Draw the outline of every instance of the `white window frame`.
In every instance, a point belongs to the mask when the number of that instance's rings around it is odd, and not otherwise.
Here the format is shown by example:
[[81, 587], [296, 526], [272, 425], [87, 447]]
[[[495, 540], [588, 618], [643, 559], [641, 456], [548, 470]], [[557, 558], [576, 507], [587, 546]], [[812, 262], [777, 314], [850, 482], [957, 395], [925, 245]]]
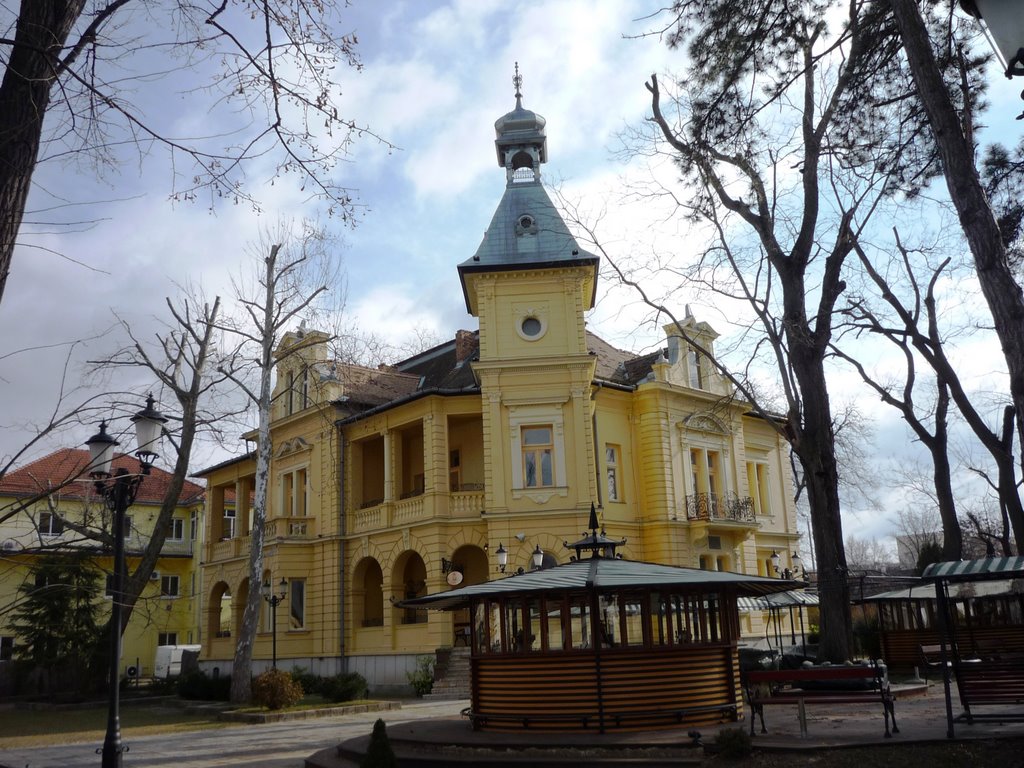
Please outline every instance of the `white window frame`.
[[190, 541], [196, 541], [199, 537], [199, 512], [196, 510], [192, 510], [190, 514], [190, 530], [189, 528]]
[[64, 532], [64, 523], [60, 516], [56, 513], [48, 511], [44, 511], [39, 514], [38, 525], [39, 535], [46, 538], [51, 538], [59, 536]]
[[623, 501], [622, 485], [621, 460], [622, 453], [619, 444], [605, 444], [606, 482], [607, 501], [619, 502]]
[[158, 645], [164, 646], [168, 645], [175, 646], [178, 644], [177, 639], [178, 632], [158, 632]]
[[[549, 424], [532, 424], [521, 426], [521, 465], [524, 481], [524, 487], [533, 490], [544, 488], [553, 488], [556, 484], [556, 477], [554, 465], [554, 427]], [[546, 432], [548, 436], [548, 442], [528, 443], [522, 436], [529, 432]], [[547, 468], [549, 475], [549, 482], [545, 482], [545, 453], [548, 457]], [[531, 483], [528, 469], [531, 457], [533, 465], [533, 482]]]
[[225, 508], [223, 512], [222, 534], [222, 538], [227, 539], [231, 539], [235, 538], [237, 527], [236, 508]]
[[169, 574], [171, 575], [161, 575], [160, 580], [160, 594], [161, 598], [176, 598], [180, 596], [180, 579], [178, 575]]
[[308, 517], [309, 491], [309, 472], [308, 465], [302, 465], [280, 473], [278, 477], [278, 481], [280, 496], [280, 517]]
[[771, 475], [769, 462], [759, 459], [747, 460], [747, 474], [748, 494], [752, 501], [755, 514], [769, 517], [772, 513]]
[[184, 518], [175, 517], [170, 520], [170, 531], [168, 537], [169, 540], [178, 541], [182, 541], [184, 538]]

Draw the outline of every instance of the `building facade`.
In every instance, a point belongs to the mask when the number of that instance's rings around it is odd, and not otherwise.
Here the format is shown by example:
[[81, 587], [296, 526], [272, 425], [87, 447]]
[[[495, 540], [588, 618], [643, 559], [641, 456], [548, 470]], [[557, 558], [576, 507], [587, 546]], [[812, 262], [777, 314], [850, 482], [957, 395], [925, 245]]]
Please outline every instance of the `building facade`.
[[[75, 530], [83, 526], [98, 532], [110, 532], [110, 513], [85, 471], [89, 462], [88, 450], [62, 449], [10, 472], [0, 479], [0, 510], [18, 511], [0, 523], [0, 604], [9, 610], [0, 611], [0, 661], [8, 661], [17, 654], [18, 639], [11, 626], [11, 610], [20, 600], [20, 588], [31, 578], [33, 565], [50, 552], [90, 552], [94, 564], [109, 581], [96, 584], [103, 603], [109, 604], [112, 559], [107, 547]], [[133, 666], [141, 677], [152, 676], [156, 646], [198, 643], [198, 555], [204, 528], [202, 516], [205, 489], [186, 480], [155, 570], [137, 603], [123, 637], [121, 671], [123, 676]], [[130, 573], [151, 537], [171, 475], [155, 466], [141, 483], [136, 500], [126, 515], [125, 555]], [[112, 466], [137, 472], [139, 462], [131, 456], [117, 455]]]
[[[547, 154], [544, 118], [524, 108], [518, 91], [515, 109], [495, 122], [497, 163], [505, 171], [506, 187], [477, 252], [456, 267], [468, 311], [480, 327], [385, 369], [373, 370], [332, 360], [326, 338], [299, 332], [286, 335], [279, 348], [272, 436], [274, 451], [266, 527], [264, 581], [288, 583], [285, 600], [277, 610], [278, 664], [303, 666], [318, 674], [360, 671], [377, 690], [404, 685], [417, 656], [465, 642], [469, 616], [400, 608], [396, 601], [499, 577], [497, 552], [507, 555], [506, 574], [531, 567], [536, 553], [546, 565], [570, 559], [563, 542], [579, 537], [593, 503], [609, 536], [628, 540], [620, 552], [626, 559], [773, 576], [772, 553], [787, 567], [799, 539], [785, 442], [773, 423], [754, 414], [711, 365], [717, 333], [688, 312], [679, 325], [666, 326], [663, 347], [641, 356], [614, 348], [587, 329], [585, 320], [596, 296], [599, 258], [581, 249], [545, 191], [539, 175]], [[208, 534], [203, 556], [204, 611], [202, 662], [224, 668], [229, 665], [246, 595], [254, 457], [247, 456], [201, 472], [208, 484]], [[272, 628], [265, 616], [255, 650], [256, 659], [269, 659]], [[763, 635], [762, 615], [745, 614], [740, 631], [751, 638]]]

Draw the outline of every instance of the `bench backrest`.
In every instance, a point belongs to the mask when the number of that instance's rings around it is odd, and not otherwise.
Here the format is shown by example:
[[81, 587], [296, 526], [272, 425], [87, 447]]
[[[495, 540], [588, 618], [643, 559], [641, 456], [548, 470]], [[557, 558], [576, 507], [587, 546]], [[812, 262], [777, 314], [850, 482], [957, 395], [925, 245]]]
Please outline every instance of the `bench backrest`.
[[750, 684], [763, 683], [822, 681], [881, 678], [881, 670], [873, 666], [835, 666], [816, 668], [803, 668], [791, 670], [758, 670], [746, 672], [746, 679]]

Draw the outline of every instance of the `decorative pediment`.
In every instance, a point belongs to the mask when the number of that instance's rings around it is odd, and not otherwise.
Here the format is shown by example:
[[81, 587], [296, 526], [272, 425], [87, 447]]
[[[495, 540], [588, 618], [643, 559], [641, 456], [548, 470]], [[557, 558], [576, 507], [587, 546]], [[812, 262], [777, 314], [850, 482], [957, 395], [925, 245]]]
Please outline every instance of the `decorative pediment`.
[[278, 458], [300, 452], [309, 450], [311, 446], [301, 437], [297, 437], [290, 440], [283, 441], [278, 449], [275, 453], [275, 457]]
[[715, 416], [706, 412], [692, 414], [682, 421], [681, 426], [688, 430], [698, 431], [716, 434], [727, 435], [730, 431], [726, 425]]

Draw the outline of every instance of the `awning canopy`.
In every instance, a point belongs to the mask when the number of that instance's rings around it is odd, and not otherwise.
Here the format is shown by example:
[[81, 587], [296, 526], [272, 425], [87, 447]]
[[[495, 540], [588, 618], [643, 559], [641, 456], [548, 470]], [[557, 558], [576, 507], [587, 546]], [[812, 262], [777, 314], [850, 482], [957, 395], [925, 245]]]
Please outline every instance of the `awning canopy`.
[[927, 581], [965, 582], [1024, 577], [1024, 557], [997, 557], [936, 563], [928, 566], [921, 577]]
[[793, 589], [801, 582], [720, 571], [712, 571], [611, 558], [595, 557], [571, 562], [539, 570], [531, 571], [457, 589], [402, 601], [397, 604], [401, 607], [428, 608], [451, 610], [466, 607], [472, 600], [487, 597], [536, 596], [552, 592], [585, 592], [589, 591], [612, 592], [636, 589], [662, 590], [679, 589], [691, 592], [710, 591], [729, 591], [739, 596], [764, 596]]
[[777, 608], [799, 606], [815, 606], [819, 604], [819, 599], [816, 593], [799, 590], [786, 591], [759, 597], [740, 597], [737, 601], [739, 610], [744, 612], [769, 610]]

